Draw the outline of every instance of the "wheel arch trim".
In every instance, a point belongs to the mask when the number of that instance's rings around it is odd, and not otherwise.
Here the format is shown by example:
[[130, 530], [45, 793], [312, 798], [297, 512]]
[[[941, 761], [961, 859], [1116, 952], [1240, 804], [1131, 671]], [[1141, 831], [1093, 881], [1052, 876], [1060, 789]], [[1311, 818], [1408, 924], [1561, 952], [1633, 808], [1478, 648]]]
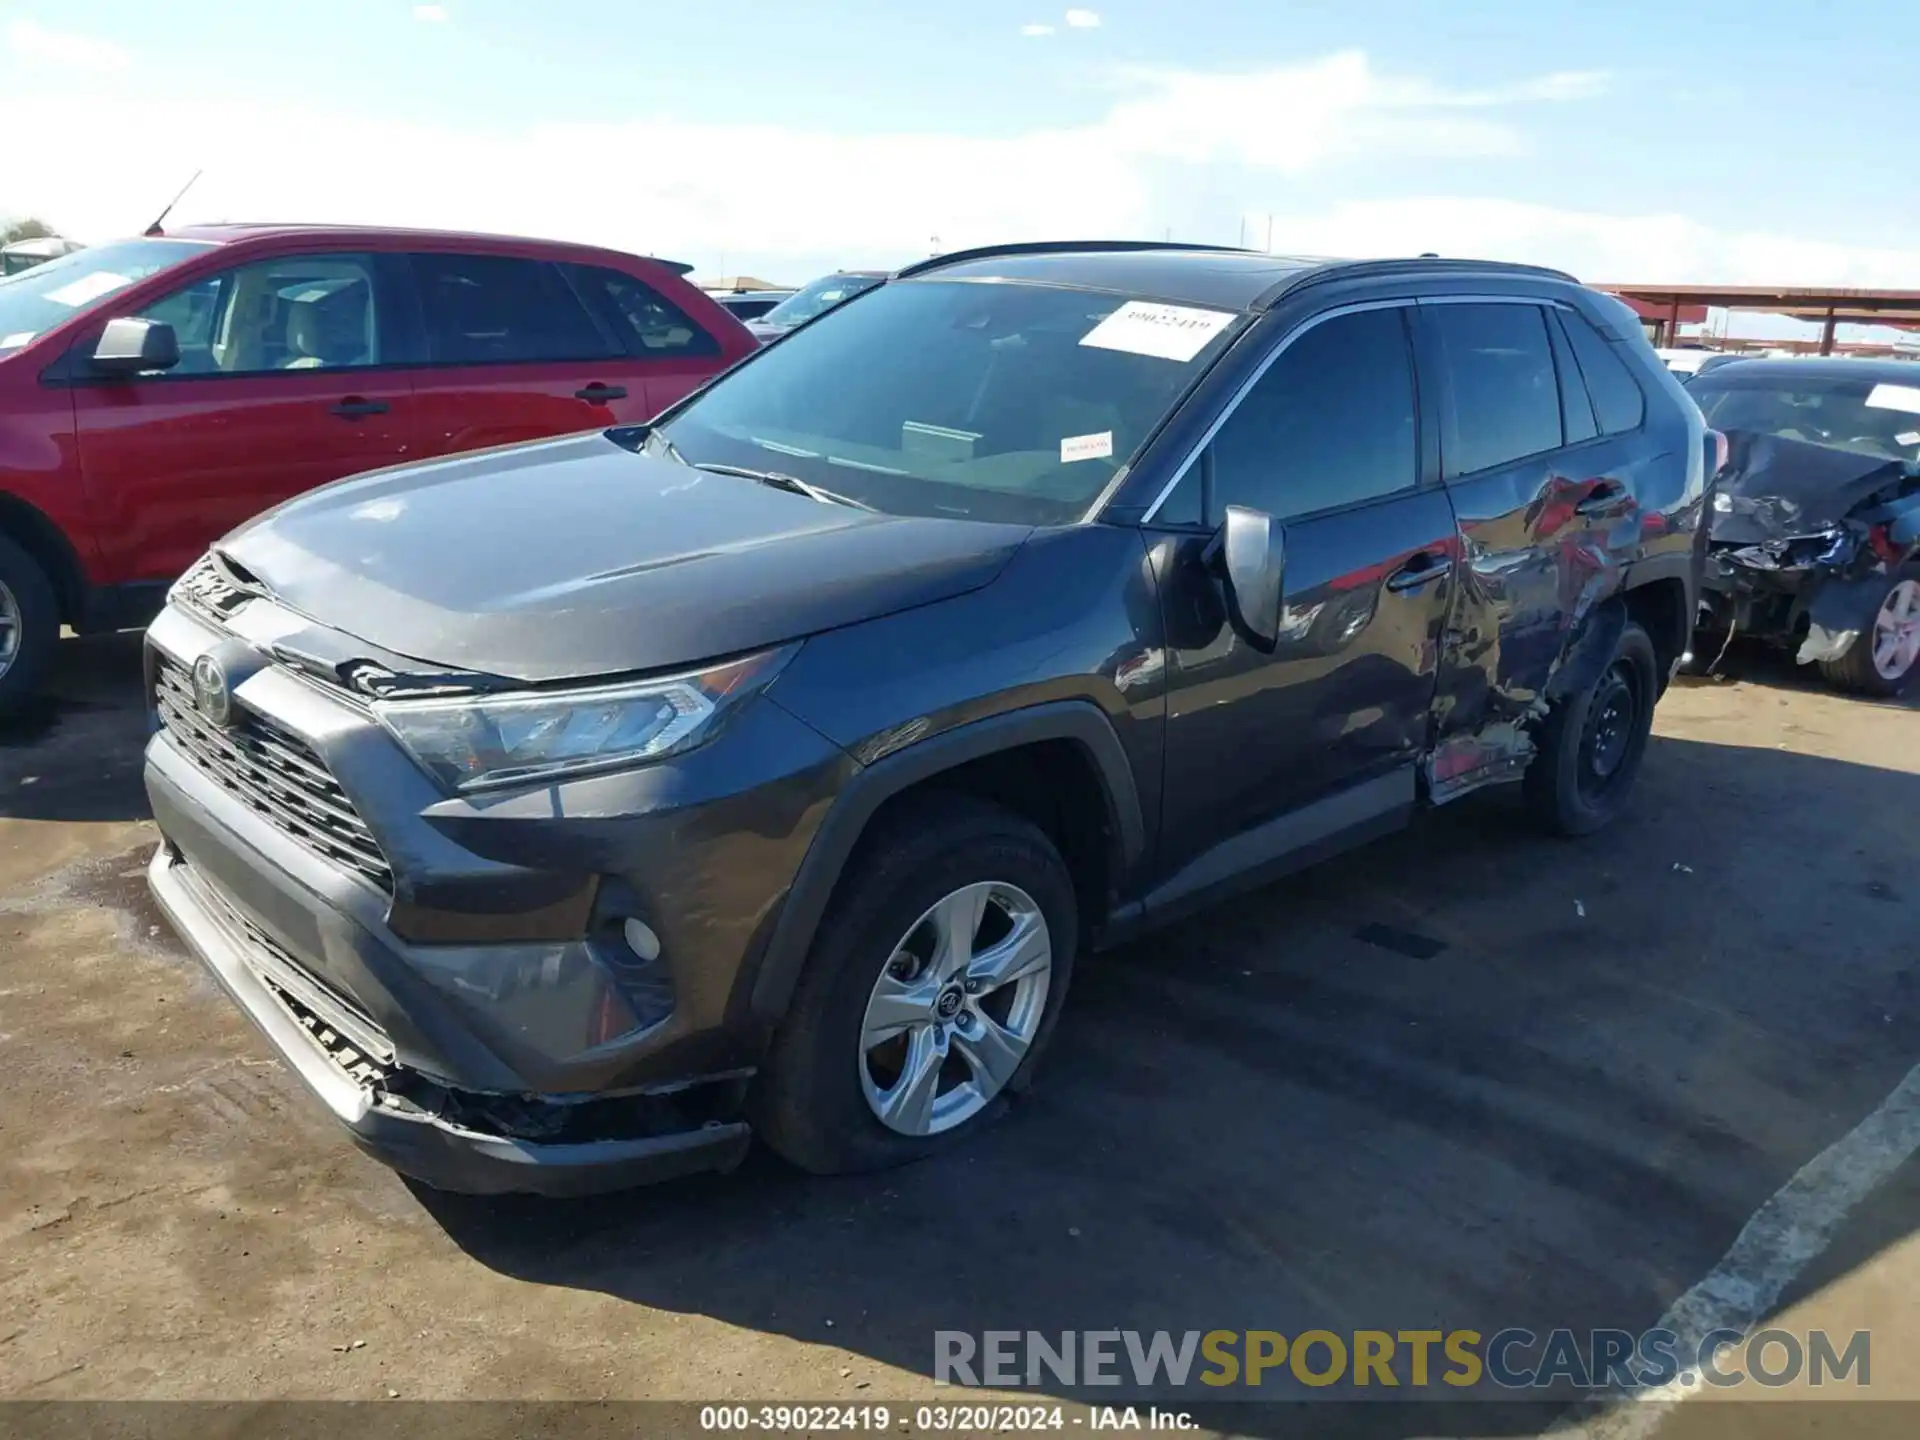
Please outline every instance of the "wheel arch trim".
[[1022, 708], [954, 727], [891, 753], [856, 773], [835, 801], [806, 852], [756, 965], [736, 985], [733, 1009], [743, 1008], [754, 1021], [771, 1025], [785, 1014], [820, 924], [848, 862], [875, 815], [886, 802], [913, 787], [974, 760], [1032, 744], [1064, 740], [1080, 745], [1094, 765], [1108, 812], [1119, 875], [1136, 869], [1146, 849], [1145, 819], [1132, 767], [1107, 715], [1089, 701], [1068, 700]]

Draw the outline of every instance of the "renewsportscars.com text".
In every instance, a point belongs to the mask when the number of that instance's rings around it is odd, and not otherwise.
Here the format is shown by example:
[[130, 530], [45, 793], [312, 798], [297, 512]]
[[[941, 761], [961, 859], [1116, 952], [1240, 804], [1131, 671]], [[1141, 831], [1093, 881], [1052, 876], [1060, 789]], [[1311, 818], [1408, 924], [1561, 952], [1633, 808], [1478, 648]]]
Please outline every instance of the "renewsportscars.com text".
[[1132, 1330], [935, 1332], [934, 1378], [945, 1384], [1010, 1388], [1027, 1386], [1242, 1387], [1272, 1386], [1410, 1388], [1445, 1386], [1457, 1391], [1489, 1385], [1506, 1390], [1557, 1388], [1632, 1391], [1678, 1384], [1718, 1387], [1846, 1384], [1864, 1388], [1871, 1380], [1871, 1333], [1860, 1330], [1836, 1339], [1824, 1331], [1712, 1331], [1693, 1346], [1669, 1330], [1548, 1331], [1507, 1328], [1486, 1336], [1475, 1330], [1309, 1330], [1290, 1335], [1272, 1331], [1145, 1332]]

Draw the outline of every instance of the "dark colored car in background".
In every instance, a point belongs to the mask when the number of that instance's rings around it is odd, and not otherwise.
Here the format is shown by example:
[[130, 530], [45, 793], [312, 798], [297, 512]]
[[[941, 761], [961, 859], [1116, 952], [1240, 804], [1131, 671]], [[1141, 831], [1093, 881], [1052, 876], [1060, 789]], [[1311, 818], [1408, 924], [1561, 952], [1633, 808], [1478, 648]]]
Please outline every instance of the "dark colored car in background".
[[1693, 615], [1712, 437], [1625, 307], [1552, 271], [1455, 261], [1313, 262], [1231, 251], [1108, 243], [972, 251], [915, 266], [751, 358], [654, 422], [383, 471], [289, 502], [227, 536], [179, 585], [149, 633], [147, 675], [159, 719], [145, 778], [162, 839], [149, 878], [165, 914], [290, 1066], [371, 1154], [442, 1188], [573, 1193], [737, 1163], [754, 1132], [799, 1165], [822, 1173], [903, 1162], [977, 1129], [1030, 1081], [1081, 954], [1406, 823], [1417, 808], [1511, 779], [1549, 830], [1584, 835], [1620, 812]]
[[737, 319], [744, 322], [758, 319], [793, 295], [795, 290], [774, 290], [707, 291], [715, 301]]
[[1816, 663], [1830, 683], [1857, 693], [1889, 697], [1903, 692], [1920, 668], [1920, 366], [1909, 362], [1820, 358], [1792, 360], [1749, 359], [1693, 380], [1687, 388], [1710, 424], [1727, 435], [1730, 459], [1716, 486], [1697, 657], [1710, 663], [1736, 634], [1797, 650], [1799, 663]]
[[885, 271], [839, 271], [809, 283], [748, 325], [752, 334], [762, 342], [779, 337], [848, 300], [882, 283], [888, 277]]
[[32, 694], [63, 623], [83, 632], [145, 623], [171, 582], [216, 538], [259, 511], [333, 479], [399, 462], [647, 418], [755, 348], [742, 326], [681, 277], [688, 267], [595, 248], [488, 236], [333, 227], [231, 225], [118, 241], [52, 260], [0, 284], [0, 714]]

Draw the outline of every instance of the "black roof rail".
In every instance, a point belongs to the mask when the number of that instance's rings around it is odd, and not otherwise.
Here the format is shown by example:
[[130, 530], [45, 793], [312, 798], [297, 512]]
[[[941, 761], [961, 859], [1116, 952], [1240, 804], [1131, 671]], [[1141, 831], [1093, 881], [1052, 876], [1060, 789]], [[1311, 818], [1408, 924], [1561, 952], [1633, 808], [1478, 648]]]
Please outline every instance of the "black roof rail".
[[1118, 240], [1022, 242], [985, 246], [941, 254], [905, 267], [894, 273], [894, 278], [904, 278], [957, 263], [990, 257], [1086, 252], [1184, 251], [1241, 254], [1261, 254], [1241, 247], [1191, 243]]
[[1511, 275], [1550, 279], [1576, 284], [1581, 283], [1571, 274], [1546, 267], [1508, 262], [1420, 257], [1416, 259], [1396, 259], [1332, 261], [1303, 270], [1282, 280], [1257, 297], [1251, 308], [1257, 311], [1269, 310], [1286, 296], [1308, 285], [1347, 278], [1399, 274], [1470, 274]]

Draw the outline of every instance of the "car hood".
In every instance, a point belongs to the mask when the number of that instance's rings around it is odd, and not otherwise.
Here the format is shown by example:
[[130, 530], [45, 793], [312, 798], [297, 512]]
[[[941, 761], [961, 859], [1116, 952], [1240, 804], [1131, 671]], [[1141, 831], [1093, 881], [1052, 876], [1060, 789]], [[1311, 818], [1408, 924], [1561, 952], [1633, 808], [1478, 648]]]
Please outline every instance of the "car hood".
[[954, 596], [990, 583], [1031, 531], [1025, 526], [876, 514], [634, 453], [599, 431], [370, 473], [311, 492], [258, 517], [215, 546], [221, 556], [293, 610], [396, 656], [533, 683], [683, 667]]
[[1812, 533], [1835, 523], [1873, 497], [1894, 488], [1907, 471], [1904, 462], [1771, 434], [1737, 430], [1727, 430], [1729, 458], [1717, 481], [1718, 491], [1730, 498], [1732, 510], [1716, 510], [1710, 532], [1714, 541], [1743, 544]]

